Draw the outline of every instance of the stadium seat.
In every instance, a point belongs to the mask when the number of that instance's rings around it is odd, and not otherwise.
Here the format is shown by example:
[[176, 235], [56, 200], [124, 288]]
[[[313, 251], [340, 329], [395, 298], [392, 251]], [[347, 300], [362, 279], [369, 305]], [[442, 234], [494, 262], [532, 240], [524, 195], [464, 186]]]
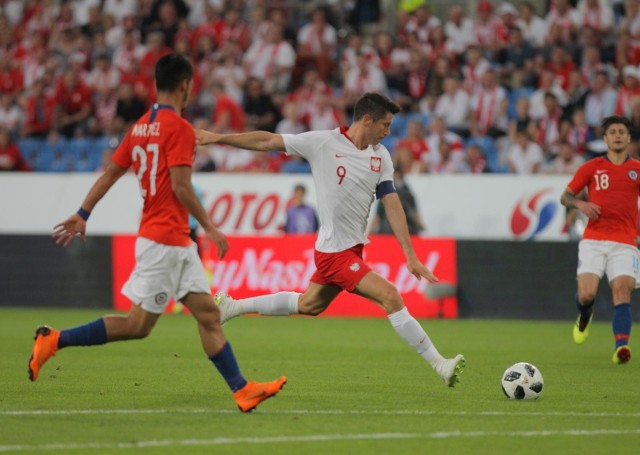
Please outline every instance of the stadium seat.
[[97, 143], [94, 139], [82, 138], [77, 138], [69, 140], [68, 155], [71, 159], [72, 165], [72, 170], [76, 172], [93, 172], [100, 166], [102, 150], [98, 148]]

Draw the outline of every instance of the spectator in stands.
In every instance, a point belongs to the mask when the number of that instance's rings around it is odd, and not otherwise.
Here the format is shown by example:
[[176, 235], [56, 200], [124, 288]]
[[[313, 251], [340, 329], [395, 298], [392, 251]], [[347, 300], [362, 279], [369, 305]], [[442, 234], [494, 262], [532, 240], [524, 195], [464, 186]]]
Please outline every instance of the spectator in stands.
[[[427, 95], [427, 85], [429, 77], [437, 78], [434, 76], [430, 76], [434, 73], [434, 68], [430, 68], [424, 53], [417, 49], [412, 49], [408, 66], [407, 71], [404, 76], [406, 87], [405, 92], [408, 98], [408, 105], [410, 110], [414, 110], [422, 98]], [[434, 79], [434, 85], [437, 85], [438, 81]], [[386, 85], [386, 77], [385, 79], [385, 87]], [[378, 91], [382, 91], [379, 87]]]
[[284, 39], [282, 28], [278, 25], [273, 24], [266, 30], [266, 35], [264, 40], [256, 41], [250, 46], [244, 55], [243, 60], [243, 65], [245, 73], [249, 76], [260, 79], [264, 82], [264, 89], [267, 94], [284, 94], [289, 88], [292, 73], [296, 60], [296, 55], [295, 50], [291, 44]]
[[424, 4], [417, 7], [413, 12], [408, 21], [405, 25], [403, 31], [403, 36], [415, 35], [420, 43], [427, 44], [429, 40], [433, 28], [442, 24], [440, 20], [437, 16], [432, 15], [428, 5]]
[[180, 17], [179, 15], [177, 3], [182, 3], [174, 0], [161, 0], [163, 1], [156, 2], [154, 6], [157, 6], [157, 19], [145, 25], [144, 32], [148, 34], [150, 33], [159, 32], [163, 34], [165, 46], [170, 48], [174, 47], [176, 37], [180, 29], [180, 25], [181, 17], [184, 17], [184, 9]]
[[457, 160], [462, 161], [461, 157], [464, 155], [464, 143], [461, 137], [451, 131], [447, 130], [447, 126], [444, 119], [436, 117], [431, 122], [429, 126], [429, 133], [426, 139], [428, 153], [423, 153], [419, 158], [425, 162], [429, 172], [433, 172], [434, 167], [440, 164], [442, 157], [440, 151], [440, 142], [446, 142], [451, 152]]
[[20, 67], [19, 63], [11, 59], [11, 57], [5, 53], [0, 56], [0, 94], [5, 94], [18, 95], [24, 88], [24, 74]]
[[558, 144], [558, 154], [556, 158], [544, 165], [541, 172], [553, 174], [569, 174], [573, 175], [578, 168], [585, 162], [584, 158], [576, 152], [573, 146], [567, 140], [561, 140]]
[[166, 45], [165, 40], [165, 35], [160, 31], [151, 31], [146, 37], [146, 49], [141, 59], [141, 63], [140, 68], [148, 77], [153, 78], [153, 70], [157, 61], [163, 56], [171, 53], [171, 48]]
[[464, 81], [463, 85], [465, 89], [470, 96], [474, 96], [481, 86], [481, 78], [484, 73], [491, 68], [491, 63], [484, 57], [483, 57], [481, 49], [475, 45], [468, 46], [465, 56], [465, 63], [462, 69], [462, 73]]
[[54, 116], [56, 126], [62, 135], [68, 137], [72, 137], [84, 129], [89, 118], [93, 111], [92, 93], [90, 88], [80, 79], [79, 70], [73, 67], [69, 67], [65, 72], [58, 85], [55, 97], [56, 101], [56, 110]]
[[21, 136], [26, 137], [32, 137], [43, 138], [47, 136], [53, 125], [53, 120], [55, 108], [55, 98], [47, 92], [47, 80], [42, 77], [36, 80], [24, 101], [24, 119]]
[[516, 132], [521, 129], [525, 129], [532, 119], [530, 115], [530, 99], [526, 96], [520, 96], [515, 103], [515, 112], [513, 116], [509, 118], [508, 129], [508, 137], [510, 141], [515, 142]]
[[305, 202], [306, 188], [303, 184], [297, 184], [294, 188], [293, 196], [287, 206], [286, 213], [286, 220], [282, 230], [289, 234], [304, 234], [317, 232], [319, 225], [317, 214], [315, 209], [310, 205]]
[[483, 73], [480, 88], [471, 98], [471, 108], [470, 127], [471, 135], [476, 136], [483, 136], [487, 135], [494, 138], [505, 135], [507, 131], [507, 115], [508, 101], [505, 89], [498, 84], [496, 71], [489, 69]]
[[346, 46], [342, 49], [341, 53], [339, 69], [343, 78], [349, 70], [357, 66], [357, 59], [358, 55], [364, 55], [368, 62], [381, 68], [380, 58], [375, 48], [364, 42], [362, 35], [355, 33], [351, 33], [346, 40]]
[[28, 171], [32, 169], [23, 157], [16, 143], [12, 141], [9, 131], [3, 128], [0, 128], [0, 171]]
[[451, 64], [451, 60], [445, 56], [440, 56], [434, 61], [433, 65], [428, 72], [425, 91], [425, 95], [432, 100], [432, 109], [434, 109], [438, 98], [444, 93], [444, 82], [446, 78], [455, 73], [455, 71]]
[[616, 105], [617, 94], [615, 90], [611, 87], [607, 71], [599, 71], [597, 74], [585, 101], [585, 111], [587, 124], [593, 128], [597, 137], [602, 137], [600, 125], [603, 118], [613, 115]]
[[382, 93], [386, 92], [387, 87], [385, 75], [378, 67], [369, 63], [365, 55], [361, 54], [357, 56], [357, 66], [348, 71], [344, 79], [343, 88], [343, 99], [346, 106], [351, 109], [357, 99], [367, 92], [378, 92]]
[[534, 4], [529, 1], [525, 1], [520, 4], [519, 17], [516, 25], [522, 30], [524, 38], [531, 46], [538, 49], [543, 47], [545, 38], [547, 31], [547, 27], [545, 22], [541, 17], [537, 15]]
[[94, 133], [95, 136], [99, 135], [103, 132], [109, 132], [114, 124], [117, 111], [117, 98], [115, 95], [115, 91], [106, 87], [101, 87], [97, 89], [96, 96], [94, 103], [95, 108], [94, 117], [88, 121], [90, 122], [93, 120], [97, 123], [95, 126], [97, 130]]
[[451, 143], [445, 139], [438, 142], [438, 158], [430, 167], [430, 172], [436, 174], [453, 174], [466, 173], [469, 171], [463, 150], [458, 148], [454, 149]]
[[472, 44], [473, 40], [473, 21], [464, 15], [464, 11], [461, 5], [454, 4], [448, 8], [447, 20], [444, 26], [444, 30], [450, 50], [458, 56], [464, 55], [468, 46]]
[[400, 170], [403, 175], [418, 174], [428, 172], [428, 166], [430, 162], [426, 157], [425, 160], [420, 159], [416, 159], [412, 151], [401, 144], [396, 144], [393, 148], [393, 157], [394, 167], [396, 170]]
[[223, 134], [230, 133], [237, 133], [245, 131], [245, 115], [241, 105], [225, 92], [224, 84], [215, 81], [212, 85], [212, 93], [215, 99], [215, 105], [212, 117], [212, 125], [210, 131]]
[[438, 99], [433, 113], [436, 116], [444, 119], [448, 129], [463, 137], [468, 137], [470, 133], [469, 130], [469, 96], [465, 90], [460, 85], [459, 77], [455, 74], [449, 74], [444, 81], [444, 92]]
[[515, 142], [508, 147], [506, 154], [506, 163], [510, 173], [521, 174], [535, 174], [539, 172], [545, 160], [542, 148], [534, 141], [529, 136], [527, 129], [521, 129], [516, 132]]
[[225, 10], [223, 14], [223, 19], [217, 21], [214, 26], [217, 47], [220, 48], [230, 45], [237, 48], [239, 54], [244, 53], [251, 44], [251, 29], [247, 23], [243, 20], [241, 12], [236, 8], [232, 7]]
[[640, 98], [640, 68], [628, 65], [622, 69], [622, 83], [618, 89], [616, 106], [615, 111], [615, 115], [629, 117], [631, 111], [630, 107], [633, 100]]
[[270, 95], [265, 93], [263, 81], [251, 76], [246, 82], [242, 105], [245, 116], [245, 127], [249, 130], [265, 130], [271, 132], [275, 132], [276, 123], [280, 120], [280, 114], [278, 109], [274, 104]]
[[124, 73], [132, 71], [132, 62], [135, 61], [139, 62], [144, 56], [146, 51], [145, 47], [140, 44], [139, 38], [139, 34], [137, 30], [130, 30], [123, 33], [122, 42], [115, 50], [112, 60], [114, 66], [119, 70]]
[[517, 26], [513, 26], [508, 29], [508, 40], [501, 55], [503, 56], [500, 72], [501, 78], [509, 87], [514, 88], [533, 85], [534, 62], [537, 52], [534, 48], [525, 41], [522, 31]]
[[[560, 89], [553, 92], [559, 100], [565, 111], [566, 116], [570, 116], [575, 109], [583, 109], [589, 89], [589, 87], [580, 71], [576, 68], [569, 74], [569, 84], [566, 92], [564, 92]], [[565, 97], [564, 101], [558, 97], [558, 93], [562, 93]]]
[[580, 70], [583, 76], [584, 80], [586, 80], [589, 85], [593, 84], [596, 75], [598, 71], [609, 71], [609, 66], [602, 61], [602, 58], [600, 48], [594, 45], [590, 45], [583, 47], [581, 58]]
[[134, 122], [144, 114], [148, 107], [145, 99], [140, 98], [135, 92], [133, 86], [127, 82], [119, 84], [116, 107], [116, 121], [121, 123], [123, 132], [127, 130], [133, 122]]
[[298, 134], [307, 131], [307, 127], [301, 120], [296, 103], [292, 101], [286, 101], [282, 108], [282, 119], [277, 123], [275, 131], [278, 134]]
[[586, 123], [586, 119], [584, 109], [579, 106], [572, 111], [570, 121], [564, 121], [561, 133], [561, 140], [569, 142], [569, 143], [577, 154], [581, 156], [587, 154], [588, 150], [588, 144], [592, 141], [596, 139], [592, 128]]
[[494, 6], [489, 0], [481, 0], [477, 3], [476, 16], [473, 22], [473, 33], [474, 41], [480, 48], [483, 55], [488, 58], [493, 58], [496, 47], [500, 40], [499, 35], [499, 30], [501, 26], [501, 21], [494, 13]]
[[472, 143], [466, 146], [465, 160], [467, 172], [474, 174], [482, 174], [491, 172], [486, 159], [485, 153], [481, 146], [477, 144]]
[[[314, 67], [318, 72], [322, 80], [327, 81], [334, 67], [333, 63], [338, 43], [337, 31], [332, 25], [328, 23], [325, 10], [321, 8], [313, 9], [310, 22], [302, 26], [297, 35], [297, 59], [295, 73], [299, 78], [307, 70]], [[300, 82], [294, 78], [294, 87]]]
[[314, 103], [309, 106], [306, 112], [306, 119], [310, 130], [331, 130], [339, 127], [345, 124], [345, 116], [343, 112], [336, 104], [334, 98], [327, 94], [323, 93], [319, 93], [315, 99]]
[[559, 37], [562, 43], [568, 44], [575, 40], [581, 21], [579, 13], [571, 4], [569, 0], [554, 0], [554, 8], [550, 9], [545, 18], [547, 26], [547, 35], [549, 36], [552, 29], [556, 27], [559, 32]]
[[103, 0], [102, 10], [103, 14], [108, 14], [112, 16], [117, 23], [128, 17], [132, 17], [136, 14], [138, 5], [138, 0]]
[[552, 93], [560, 105], [566, 104], [567, 97], [566, 93], [559, 83], [554, 73], [549, 69], [542, 69], [539, 79], [538, 88], [530, 95], [530, 115], [532, 119], [539, 120], [547, 114], [545, 103], [545, 98], [547, 93]]
[[561, 139], [561, 127], [563, 111], [554, 94], [550, 92], [546, 92], [544, 99], [545, 109], [545, 114], [537, 123], [538, 136], [537, 137], [537, 142], [542, 148], [544, 155], [549, 159], [558, 153], [557, 147], [558, 143]]
[[0, 128], [7, 130], [14, 139], [18, 135], [23, 118], [23, 111], [15, 102], [14, 95], [6, 93], [0, 95]]
[[627, 33], [637, 42], [640, 38], [640, 4], [635, 0], [625, 0], [624, 5], [624, 15], [621, 19], [618, 25], [618, 33]]
[[86, 82], [93, 91], [98, 92], [102, 90], [111, 91], [115, 91], [120, 83], [120, 73], [116, 68], [112, 66], [111, 59], [107, 54], [103, 54], [97, 57], [94, 68], [89, 73]]
[[421, 160], [423, 155], [430, 152], [429, 146], [426, 140], [424, 126], [420, 118], [415, 118], [408, 121], [406, 131], [406, 135], [397, 139], [394, 147], [395, 149], [402, 148], [408, 149], [412, 154], [413, 160], [417, 161]]
[[594, 30], [599, 40], [599, 44], [602, 45], [609, 40], [609, 37], [613, 30], [614, 22], [614, 14], [613, 9], [608, 1], [602, 0], [579, 0], [577, 4], [577, 9], [580, 19], [580, 26], [583, 28], [589, 28]]

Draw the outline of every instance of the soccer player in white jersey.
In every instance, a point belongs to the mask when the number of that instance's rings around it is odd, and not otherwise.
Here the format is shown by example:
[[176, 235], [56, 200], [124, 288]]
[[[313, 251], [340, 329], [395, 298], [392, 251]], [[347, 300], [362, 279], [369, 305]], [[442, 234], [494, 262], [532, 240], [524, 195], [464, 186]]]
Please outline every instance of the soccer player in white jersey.
[[387, 98], [377, 93], [366, 93], [355, 103], [353, 122], [351, 126], [328, 131], [314, 131], [293, 135], [258, 131], [235, 134], [217, 134], [201, 130], [195, 131], [198, 144], [220, 143], [243, 149], [259, 151], [283, 150], [289, 155], [301, 156], [309, 162], [316, 188], [320, 226], [315, 247], [315, 263], [317, 268], [305, 293], [281, 292], [236, 301], [224, 293], [219, 293], [215, 298], [221, 309], [221, 319], [223, 323], [241, 314], [254, 313], [271, 316], [296, 314], [315, 315], [322, 313], [343, 289], [363, 296], [383, 308], [396, 332], [429, 363], [448, 386], [454, 387], [466, 362], [462, 354], [448, 360], [440, 354], [420, 324], [410, 315], [398, 291], [393, 284], [367, 266], [363, 260], [363, 247], [368, 241], [366, 234], [367, 221], [374, 196], [381, 200], [394, 233], [403, 250], [409, 271], [419, 279], [424, 278], [431, 282], [439, 280], [418, 258], [411, 243], [405, 214], [393, 184], [393, 165], [388, 150], [379, 142], [389, 134], [393, 116], [400, 108]]

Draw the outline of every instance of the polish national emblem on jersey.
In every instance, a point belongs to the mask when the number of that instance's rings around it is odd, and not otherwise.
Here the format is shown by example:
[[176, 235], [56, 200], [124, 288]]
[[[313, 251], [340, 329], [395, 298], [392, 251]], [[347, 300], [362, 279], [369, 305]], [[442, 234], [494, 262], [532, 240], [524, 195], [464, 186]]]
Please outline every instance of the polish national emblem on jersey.
[[356, 262], [352, 263], [349, 267], [351, 271], [356, 272], [360, 269], [360, 264]]
[[628, 173], [629, 178], [634, 181], [636, 181], [638, 178], [638, 173], [634, 170], [630, 170]]
[[381, 169], [382, 161], [381, 157], [371, 157], [370, 166], [371, 164], [371, 170], [374, 172], [381, 172]]

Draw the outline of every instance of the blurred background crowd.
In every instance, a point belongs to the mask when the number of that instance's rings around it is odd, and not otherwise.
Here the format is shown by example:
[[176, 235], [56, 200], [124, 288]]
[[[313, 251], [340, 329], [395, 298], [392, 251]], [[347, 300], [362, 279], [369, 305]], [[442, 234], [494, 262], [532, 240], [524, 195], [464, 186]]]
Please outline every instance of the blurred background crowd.
[[[195, 67], [194, 88], [186, 116], [195, 126], [222, 133], [259, 129], [285, 133], [334, 128], [350, 122], [354, 101], [367, 90], [385, 93], [404, 108], [392, 124], [391, 135], [384, 140], [400, 173], [573, 173], [580, 164], [604, 151], [599, 125], [603, 117], [614, 114], [629, 116], [633, 124], [631, 153], [637, 156], [640, 143], [640, 0], [565, 0], [494, 2], [483, 0], [457, 3], [415, 0], [254, 0], [0, 0], [0, 169], [59, 172], [100, 170], [129, 127], [154, 102], [153, 67], [159, 57], [173, 51], [187, 56]], [[238, 172], [309, 172], [306, 162], [276, 153], [258, 153], [215, 146], [198, 148], [195, 171]]]

